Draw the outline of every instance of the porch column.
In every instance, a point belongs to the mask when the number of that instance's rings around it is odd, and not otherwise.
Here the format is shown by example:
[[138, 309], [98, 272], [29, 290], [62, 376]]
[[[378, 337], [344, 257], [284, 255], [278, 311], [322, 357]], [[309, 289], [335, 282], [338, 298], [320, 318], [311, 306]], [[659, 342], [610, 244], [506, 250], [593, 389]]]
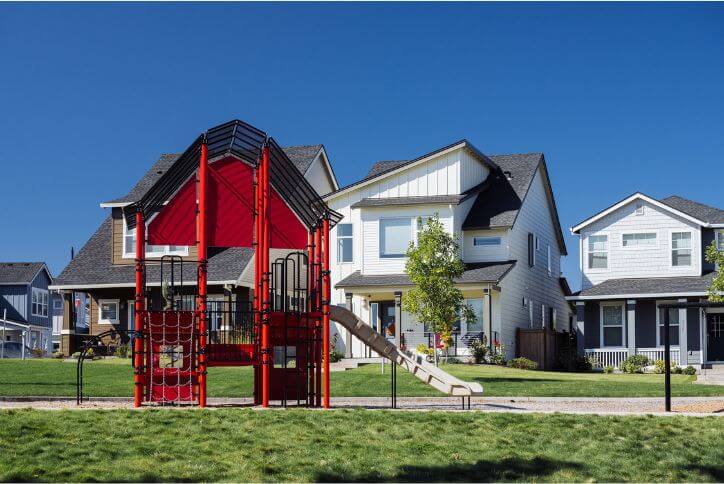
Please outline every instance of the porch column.
[[63, 299], [63, 319], [61, 333], [60, 351], [62, 352], [64, 356], [69, 356], [76, 350], [75, 345], [75, 317], [74, 294], [72, 291], [65, 291], [62, 293]]
[[584, 337], [584, 333], [585, 305], [585, 301], [576, 301], [576, 334], [577, 350], [579, 355], [584, 355], [585, 344]]
[[[352, 358], [352, 335], [349, 330], [345, 330], [345, 358]], [[346, 307], [351, 313], [353, 308], [352, 303], [353, 294], [345, 292]]]
[[482, 317], [483, 329], [484, 334], [487, 336], [488, 343], [488, 347], [492, 349], [493, 347], [493, 342], [492, 319], [491, 315], [492, 307], [492, 301], [491, 292], [490, 288], [483, 289], [484, 296], [483, 313]]
[[[688, 351], [687, 328], [687, 309], [683, 308], [679, 308], [679, 361], [678, 364], [680, 365], [684, 365], [688, 364]], [[686, 298], [678, 299], [678, 302], [687, 302]]]
[[636, 304], [636, 300], [627, 300], [626, 304], [627, 316], [627, 337], [628, 355], [631, 356], [636, 354], [635, 329], [635, 320]]
[[395, 314], [395, 345], [399, 348], [401, 344], [402, 324], [401, 318], [402, 320], [401, 299], [402, 293], [403, 292], [399, 291], [394, 292]]

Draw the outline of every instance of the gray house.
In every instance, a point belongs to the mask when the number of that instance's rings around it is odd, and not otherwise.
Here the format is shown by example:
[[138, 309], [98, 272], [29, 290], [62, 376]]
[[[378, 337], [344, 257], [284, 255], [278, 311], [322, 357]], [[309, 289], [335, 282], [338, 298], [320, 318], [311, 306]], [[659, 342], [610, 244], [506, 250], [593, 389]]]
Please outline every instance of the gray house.
[[[724, 210], [675, 196], [658, 200], [640, 193], [636, 193], [574, 226], [572, 232], [580, 237], [582, 291], [567, 298], [576, 303], [579, 352], [592, 356], [599, 366], [618, 366], [627, 355], [642, 354], [652, 359], [663, 359], [664, 323], [662, 304], [674, 302], [694, 302], [706, 299], [710, 283], [718, 269], [704, 259], [704, 251], [713, 241], [724, 251]], [[706, 311], [698, 309], [677, 309], [670, 312], [672, 349], [671, 358], [676, 364], [703, 367], [724, 363], [724, 310], [711, 308]]]
[[0, 267], [0, 336], [6, 341], [20, 342], [31, 348], [40, 348], [47, 352], [52, 351], [51, 300], [48, 288], [52, 281], [52, 277], [45, 263], [41, 262], [1, 262]]

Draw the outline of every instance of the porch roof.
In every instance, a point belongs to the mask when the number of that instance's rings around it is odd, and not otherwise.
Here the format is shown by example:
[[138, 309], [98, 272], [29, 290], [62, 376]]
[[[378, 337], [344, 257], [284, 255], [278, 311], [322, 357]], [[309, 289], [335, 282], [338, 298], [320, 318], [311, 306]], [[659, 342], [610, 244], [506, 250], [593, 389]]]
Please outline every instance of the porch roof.
[[[458, 284], [477, 283], [496, 283], [503, 279], [514, 265], [516, 261], [505, 261], [501, 262], [479, 263], [466, 264], [466, 269], [462, 276], [454, 281]], [[411, 286], [412, 284], [406, 274], [362, 275], [360, 271], [356, 271], [335, 284], [335, 288], [354, 287], [385, 286], [397, 287], [400, 286]]]
[[711, 272], [702, 276], [688, 277], [653, 278], [611, 279], [581, 291], [566, 298], [573, 301], [582, 300], [598, 300], [618, 298], [647, 297], [670, 297], [705, 296], [716, 272]]

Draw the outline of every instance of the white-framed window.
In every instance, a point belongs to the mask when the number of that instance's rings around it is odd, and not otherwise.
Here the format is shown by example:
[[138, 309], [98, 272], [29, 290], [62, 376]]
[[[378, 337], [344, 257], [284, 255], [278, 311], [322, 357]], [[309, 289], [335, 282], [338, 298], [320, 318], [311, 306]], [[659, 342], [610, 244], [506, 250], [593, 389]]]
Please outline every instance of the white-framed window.
[[379, 220], [379, 254], [380, 258], [400, 258], [405, 257], [407, 250], [412, 239], [411, 218], [389, 218]]
[[541, 327], [545, 328], [546, 326], [546, 306], [547, 305], [543, 304], [541, 306]]
[[636, 202], [635, 211], [635, 215], [644, 215], [645, 212], [644, 203], [642, 200], [640, 200]]
[[533, 301], [529, 299], [528, 301], [529, 317], [529, 324], [530, 328], [533, 328], [533, 305], [534, 307]]
[[349, 223], [342, 223], [337, 225], [337, 263], [349, 263], [353, 262], [353, 224]]
[[498, 236], [474, 236], [473, 239], [473, 246], [500, 246], [502, 243], [502, 238]]
[[553, 275], [552, 274], [552, 264], [551, 251], [551, 247], [549, 243], [547, 246], [547, 271], [549, 276]]
[[644, 233], [626, 233], [622, 234], [622, 247], [627, 248], [642, 248], [656, 246], [657, 242], [657, 234], [654, 232], [648, 232]]
[[474, 322], [469, 322], [463, 317], [461, 317], [461, 323], [464, 323], [466, 328], [466, 332], [482, 332], [484, 328], [483, 326], [484, 298], [471, 298], [464, 301], [472, 310], [476, 318]]
[[625, 345], [624, 333], [625, 307], [624, 303], [600, 303], [600, 323], [601, 328], [600, 335], [600, 347], [621, 347]]
[[[146, 258], [159, 258], [166, 255], [188, 256], [188, 246], [164, 245], [152, 245], [146, 244], [145, 252]], [[135, 258], [135, 240], [136, 228], [128, 229], [126, 222], [124, 217], [123, 222], [123, 258]]]
[[32, 288], [31, 295], [31, 313], [33, 316], [48, 317], [48, 299], [49, 295], [48, 291], [43, 289], [37, 288]]
[[557, 311], [554, 307], [552, 310], [551, 325], [552, 329], [557, 329]]
[[[670, 346], [679, 346], [679, 313], [680, 315], [679, 309], [668, 308], [670, 327], [669, 332]], [[664, 310], [659, 307], [660, 304], [672, 303], [676, 301], [657, 301], [657, 334], [656, 336], [657, 346], [664, 346], [665, 333]]]
[[724, 252], [724, 230], [717, 230], [715, 234], [716, 243], [717, 247], [720, 252]]
[[608, 235], [592, 235], [588, 237], [588, 269], [606, 269], [608, 265]]
[[674, 267], [690, 267], [692, 264], [692, 232], [671, 232], [671, 265]]
[[540, 243], [540, 239], [536, 234], [535, 239], [535, 251], [540, 250], [541, 245]]
[[119, 320], [119, 300], [115, 299], [100, 299], [98, 302], [98, 324], [118, 324]]

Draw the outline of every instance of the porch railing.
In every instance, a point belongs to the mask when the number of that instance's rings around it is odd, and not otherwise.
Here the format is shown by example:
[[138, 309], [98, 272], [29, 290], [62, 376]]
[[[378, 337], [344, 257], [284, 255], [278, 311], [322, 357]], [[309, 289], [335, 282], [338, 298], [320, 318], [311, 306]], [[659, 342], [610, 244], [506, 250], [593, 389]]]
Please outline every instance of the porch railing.
[[[628, 349], [624, 348], [596, 348], [592, 349], [585, 349], [586, 356], [592, 358], [594, 368], [602, 369], [608, 366], [619, 368], [621, 363], [628, 357]], [[636, 348], [636, 354], [646, 356], [652, 361], [664, 359], [664, 348]], [[670, 352], [671, 365], [680, 365], [680, 352], [678, 348], [672, 348]]]

